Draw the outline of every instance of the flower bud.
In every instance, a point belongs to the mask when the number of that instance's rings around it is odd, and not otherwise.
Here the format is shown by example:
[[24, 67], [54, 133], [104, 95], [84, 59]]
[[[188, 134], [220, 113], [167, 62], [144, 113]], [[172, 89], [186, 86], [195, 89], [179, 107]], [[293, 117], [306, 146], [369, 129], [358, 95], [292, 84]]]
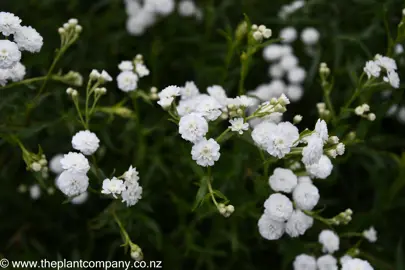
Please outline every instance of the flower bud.
[[376, 115], [373, 113], [369, 113], [367, 117], [369, 121], [374, 121], [376, 119]]
[[40, 171], [42, 167], [40, 163], [36, 162], [33, 162], [31, 165], [31, 169], [36, 172], [39, 172]]
[[303, 117], [300, 115], [295, 115], [293, 119], [293, 123], [296, 124], [300, 123], [302, 121]]
[[253, 34], [253, 38], [257, 41], [259, 42], [262, 41], [263, 37], [262, 33], [258, 31], [255, 31]]

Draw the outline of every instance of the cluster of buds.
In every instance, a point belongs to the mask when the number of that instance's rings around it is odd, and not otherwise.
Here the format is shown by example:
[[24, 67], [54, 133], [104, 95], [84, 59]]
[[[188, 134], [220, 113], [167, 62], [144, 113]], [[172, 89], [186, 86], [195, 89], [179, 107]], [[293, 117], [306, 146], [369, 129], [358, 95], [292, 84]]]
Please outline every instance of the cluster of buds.
[[284, 113], [287, 109], [286, 110], [286, 105], [290, 104], [290, 102], [288, 98], [283, 94], [278, 98], [278, 99], [273, 97], [269, 102], [262, 103], [259, 107], [253, 114], [254, 117], [263, 117], [275, 112]]
[[107, 89], [104, 87], [97, 87], [99, 88], [95, 88], [94, 93], [97, 95], [103, 95], [107, 93]]
[[256, 24], [253, 24], [251, 28], [253, 33], [252, 34], [253, 38], [257, 41], [260, 42], [264, 39], [267, 39], [271, 37], [272, 35], [272, 30], [268, 28], [264, 25], [257, 26]]
[[27, 162], [28, 169], [34, 172], [41, 173], [42, 177], [46, 179], [49, 175], [48, 163], [44, 154], [38, 155], [31, 153], [30, 152], [30, 156], [27, 158], [28, 164]]
[[325, 78], [326, 79], [329, 75], [331, 71], [330, 70], [326, 63], [322, 62], [320, 65], [319, 69], [319, 73], [321, 77], [321, 78]]
[[293, 119], [293, 123], [296, 124], [300, 123], [302, 121], [303, 117], [300, 115], [295, 115]]
[[158, 91], [158, 88], [156, 87], [151, 87], [150, 89], [150, 93], [149, 95], [151, 100], [158, 100], [159, 98], [158, 93], [157, 95]]
[[134, 71], [140, 79], [141, 78], [147, 76], [151, 73], [144, 63], [143, 57], [141, 54], [137, 54], [133, 62], [134, 66]]
[[244, 21], [240, 23], [237, 27], [235, 31], [235, 36], [237, 40], [240, 40], [244, 38], [246, 34], [248, 29], [248, 25], [246, 21]]
[[370, 121], [374, 121], [376, 119], [376, 115], [375, 114], [370, 112], [370, 106], [367, 104], [363, 104], [355, 108], [355, 114], [364, 118], [368, 119]]
[[67, 95], [72, 96], [70, 97], [74, 98], [78, 96], [78, 91], [75, 89], [69, 87], [66, 91]]
[[326, 152], [327, 155], [332, 158], [336, 158], [339, 154], [339, 156], [344, 154], [345, 150], [345, 146], [343, 143], [339, 142], [339, 138], [336, 136], [330, 136], [328, 140], [328, 144], [332, 145], [331, 146]]
[[222, 203], [219, 203], [218, 206], [218, 210], [221, 215], [225, 217], [229, 217], [234, 211], [235, 209], [233, 205], [226, 205]]
[[352, 219], [352, 217], [353, 211], [350, 209], [346, 209], [345, 211], [340, 213], [336, 216], [331, 219], [333, 223], [333, 224], [337, 225], [344, 224], [342, 225], [347, 225]]
[[68, 19], [70, 20], [62, 25], [64, 26], [58, 29], [61, 39], [61, 44], [62, 46], [69, 45], [75, 41], [79, 36], [79, 35], [82, 31], [82, 27], [79, 23], [77, 19], [73, 18], [72, 19]]
[[91, 81], [92, 80], [97, 81], [99, 83], [111, 82], [113, 80], [111, 76], [104, 70], [102, 70], [101, 74], [100, 72], [94, 69], [91, 72], [89, 77]]
[[143, 254], [141, 248], [137, 245], [131, 242], [130, 243], [130, 254], [131, 258], [137, 261], [141, 261], [143, 258]]
[[233, 103], [227, 105], [228, 114], [226, 114], [225, 114], [223, 118], [226, 119], [227, 119], [228, 115], [229, 115], [230, 118], [241, 117], [243, 117], [244, 113], [244, 109], [241, 107], [235, 104], [231, 104]]
[[317, 106], [316, 104], [318, 111], [318, 113], [321, 118], [328, 118], [330, 116], [330, 112], [327, 108], [326, 110], [326, 104], [322, 102], [321, 103], [317, 103]]
[[60, 77], [59, 80], [60, 80], [65, 83], [68, 84], [79, 87], [83, 85], [83, 78], [81, 74], [77, 72], [73, 71], [69, 71], [68, 73]]

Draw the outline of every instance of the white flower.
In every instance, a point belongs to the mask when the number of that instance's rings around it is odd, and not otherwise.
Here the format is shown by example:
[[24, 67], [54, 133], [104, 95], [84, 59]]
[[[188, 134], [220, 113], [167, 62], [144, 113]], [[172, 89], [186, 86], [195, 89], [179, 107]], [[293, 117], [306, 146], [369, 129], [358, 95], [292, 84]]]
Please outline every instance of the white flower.
[[180, 90], [181, 88], [177, 86], [169, 86], [160, 91], [158, 95], [159, 96], [159, 100], [157, 103], [164, 108], [166, 108], [170, 107], [170, 106], [174, 100], [175, 97], [180, 95]]
[[118, 68], [122, 71], [133, 71], [134, 69], [133, 63], [130, 61], [122, 61], [118, 66]]
[[330, 230], [323, 230], [319, 235], [319, 236], [318, 240], [321, 245], [322, 243], [323, 248], [323, 252], [332, 254], [333, 253], [339, 250], [339, 245], [340, 241], [338, 235], [334, 232]]
[[56, 184], [56, 185], [66, 196], [71, 197], [79, 195], [83, 193], [87, 190], [89, 183], [89, 179], [85, 174], [79, 173], [73, 173], [69, 171], [65, 170], [67, 171], [62, 172], [57, 179]]
[[373, 77], [378, 77], [380, 76], [381, 68], [375, 61], [367, 61], [364, 68], [364, 72], [367, 74], [368, 78]]
[[305, 255], [307, 254], [302, 254], [298, 256], [297, 256], [294, 261], [293, 264], [294, 270], [317, 270], [316, 260], [313, 256]]
[[264, 202], [265, 211], [273, 220], [281, 222], [287, 221], [291, 216], [293, 211], [293, 205], [289, 198], [286, 196], [280, 193], [275, 193], [270, 195], [268, 199]]
[[313, 226], [313, 218], [303, 213], [302, 211], [298, 210], [294, 210], [291, 216], [288, 220], [286, 224], [286, 233], [291, 237], [297, 237], [304, 234], [307, 230]]
[[193, 81], [190, 81], [186, 82], [184, 87], [182, 87], [180, 91], [181, 99], [186, 100], [184, 99], [189, 99], [195, 97], [199, 95], [199, 90], [196, 85]]
[[126, 186], [133, 184], [138, 183], [139, 179], [139, 173], [136, 168], [132, 167], [132, 164], [127, 171], [123, 174], [123, 178], [125, 179], [125, 185], [128, 185]]
[[313, 183], [310, 177], [308, 176], [302, 176], [298, 177], [298, 183], [308, 183], [312, 184]]
[[286, 90], [286, 94], [290, 100], [294, 102], [299, 101], [302, 97], [304, 92], [302, 87], [298, 85], [294, 85], [292, 84], [293, 85], [288, 85]]
[[231, 126], [228, 127], [232, 129], [230, 130], [233, 131], [238, 132], [241, 136], [243, 133], [243, 132], [248, 130], [249, 128], [249, 124], [244, 122], [244, 119], [242, 118], [237, 118], [229, 120]]
[[144, 4], [148, 6], [146, 7], [151, 9], [156, 13], [162, 15], [168, 15], [173, 12], [174, 8], [175, 8], [175, 4], [174, 0], [149, 0]]
[[337, 154], [339, 155], [343, 155], [345, 151], [345, 145], [343, 143], [339, 143], [336, 147]]
[[40, 51], [43, 45], [43, 38], [35, 29], [30, 26], [22, 26], [14, 35], [14, 40], [17, 44], [19, 49], [23, 51], [28, 51], [32, 53], [36, 53]]
[[33, 184], [35, 185], [30, 186], [29, 191], [31, 199], [35, 200], [39, 199], [39, 198], [41, 195], [41, 190], [39, 185], [37, 184]]
[[291, 43], [296, 40], [297, 36], [297, 32], [295, 28], [293, 27], [286, 27], [280, 31], [280, 38], [281, 38], [283, 43]]
[[143, 34], [148, 27], [155, 23], [156, 19], [155, 13], [145, 8], [143, 8], [139, 10], [135, 16], [129, 16], [126, 23], [126, 28], [129, 34], [136, 36], [139, 36]]
[[0, 67], [0, 86], [5, 86], [7, 83], [8, 78], [9, 80], [10, 75], [9, 73], [9, 69], [1, 69]]
[[313, 134], [307, 138], [307, 146], [304, 147], [302, 153], [302, 162], [307, 166], [311, 165], [316, 164], [318, 163], [323, 153], [323, 141], [321, 137], [317, 134]]
[[101, 74], [95, 69], [93, 69], [90, 73], [89, 78], [90, 76], [90, 79], [94, 80], [98, 80], [101, 76]]
[[195, 112], [196, 108], [196, 105], [198, 101], [198, 98], [189, 98], [191, 99], [180, 100], [178, 105], [177, 107], [177, 111], [179, 115], [180, 116], [184, 116], [191, 113]]
[[197, 143], [193, 146], [191, 151], [192, 157], [192, 159], [196, 161], [197, 164], [204, 167], [213, 166], [215, 162], [219, 160], [220, 156], [220, 145], [213, 139], [212, 138], [208, 140], [204, 137], [202, 140]]
[[122, 202], [126, 202], [128, 208], [129, 207], [134, 205], [142, 198], [142, 194], [143, 190], [141, 186], [140, 186], [138, 182], [135, 182], [135, 183], [128, 185], [127, 186], [126, 190], [123, 190], [121, 194], [122, 198]]
[[317, 259], [317, 265], [319, 270], [338, 270], [337, 262], [336, 258], [331, 255], [327, 254], [327, 255], [322, 256]]
[[271, 188], [275, 191], [283, 192], [287, 193], [291, 193], [296, 186], [297, 184], [297, 177], [291, 170], [282, 168], [276, 168], [273, 173], [274, 174], [269, 177], [269, 183]]
[[380, 67], [384, 68], [388, 72], [397, 70], [397, 65], [394, 59], [385, 56], [377, 55], [375, 57], [375, 61]]
[[107, 71], [103, 70], [102, 71], [100, 75], [100, 77], [103, 81], [108, 82], [112, 81], [113, 80], [111, 76], [109, 75]]
[[393, 88], [399, 88], [400, 80], [398, 74], [393, 70], [389, 71], [388, 70], [387, 76], [384, 76], [383, 80], [388, 83], [390, 83]]
[[305, 79], [306, 75], [306, 71], [301, 67], [294, 67], [288, 71], [288, 80], [293, 84], [297, 84], [302, 83]]
[[318, 162], [318, 163], [311, 165], [306, 165], [306, 169], [307, 171], [310, 175], [311, 176], [315, 178], [325, 179], [331, 174], [333, 167], [333, 166], [330, 160], [326, 155], [322, 155]]
[[138, 81], [138, 76], [132, 71], [123, 71], [117, 76], [116, 81], [117, 79], [117, 84], [119, 89], [125, 92], [128, 92], [136, 90]]
[[285, 223], [283, 222], [279, 222], [272, 219], [269, 214], [265, 213], [261, 216], [261, 217], [258, 222], [258, 227], [260, 235], [264, 238], [268, 240], [276, 240], [280, 238], [284, 234], [285, 230]]
[[141, 78], [149, 75], [150, 73], [149, 69], [146, 66], [146, 65], [140, 63], [136, 63], [135, 68], [135, 70], [139, 77]]
[[64, 155], [64, 156], [60, 161], [61, 165], [63, 169], [69, 171], [70, 173], [85, 174], [89, 171], [90, 167], [89, 163], [85, 156], [81, 153], [69, 152], [69, 153]]
[[345, 262], [342, 266], [341, 270], [371, 270], [375, 269], [369, 264], [369, 262], [356, 258], [355, 258], [345, 261]]
[[216, 120], [222, 113], [221, 109], [222, 107], [220, 103], [214, 98], [210, 96], [200, 96], [199, 100], [197, 104], [196, 111], [204, 116], [207, 120], [212, 121]]
[[304, 44], [309, 45], [313, 45], [317, 43], [318, 43], [320, 35], [319, 31], [317, 29], [310, 27], [308, 27], [303, 30], [301, 34], [301, 39]]
[[340, 264], [342, 265], [349, 261], [350, 260], [354, 259], [352, 257], [348, 255], [345, 255], [339, 259]]
[[8, 12], [0, 12], [0, 31], [4, 36], [8, 36], [12, 34], [15, 34], [20, 29], [21, 25], [21, 19], [13, 14]]
[[269, 61], [273, 61], [277, 60], [283, 56], [283, 53], [282, 46], [278, 44], [273, 44], [266, 46], [263, 51], [263, 56], [265, 60]]
[[296, 205], [299, 209], [307, 210], [311, 210], [316, 206], [318, 202], [320, 197], [318, 189], [316, 186], [310, 183], [299, 183], [296, 187], [293, 192], [293, 198]]
[[276, 129], [274, 133], [270, 134], [270, 141], [266, 149], [269, 154], [275, 157], [279, 158], [283, 158], [286, 154], [290, 152], [290, 150], [293, 145], [299, 138], [299, 133], [298, 129], [294, 125], [289, 122], [282, 122], [278, 124]]
[[205, 136], [208, 131], [208, 124], [205, 118], [200, 115], [195, 113], [191, 113], [182, 117], [181, 118], [179, 122], [179, 134], [180, 132], [182, 138], [188, 141], [195, 143], [201, 140]]
[[75, 134], [72, 139], [72, 145], [74, 149], [78, 150], [84, 154], [85, 155], [91, 155], [95, 152], [96, 152], [99, 147], [99, 143], [100, 141], [96, 135], [92, 132], [86, 130], [84, 131], [80, 131]]
[[187, 0], [183, 0], [179, 2], [178, 7], [178, 11], [181, 16], [188, 17], [192, 16], [195, 14], [197, 9], [195, 4], [193, 1]]
[[62, 173], [64, 169], [62, 168], [61, 161], [63, 158], [63, 154], [59, 154], [52, 157], [52, 158], [49, 163], [49, 167], [52, 172], [56, 174], [58, 174]]
[[298, 58], [296, 56], [292, 55], [287, 55], [282, 57], [280, 63], [279, 63], [282, 68], [286, 71], [288, 71], [294, 68], [298, 65]]
[[326, 142], [328, 139], [329, 138], [327, 125], [325, 121], [320, 119], [318, 119], [314, 129], [315, 131], [323, 141], [324, 142]]
[[26, 73], [26, 68], [21, 62], [17, 62], [13, 67], [8, 70], [8, 75], [10, 80], [11, 79], [13, 82], [22, 81]]
[[221, 106], [226, 106], [227, 104], [228, 97], [227, 97], [225, 89], [221, 86], [217, 85], [214, 85], [207, 88], [207, 91], [210, 96], [216, 99]]
[[402, 44], [396, 44], [394, 50], [396, 54], [402, 54], [404, 52], [404, 48]]
[[251, 135], [253, 140], [259, 147], [266, 150], [271, 141], [271, 134], [277, 130], [277, 125], [271, 122], [266, 121], [257, 125], [253, 130]]
[[239, 106], [247, 108], [253, 106], [254, 106], [255, 102], [254, 98], [248, 97], [250, 96], [243, 95], [242, 96], [238, 96], [235, 98], [239, 105]]
[[117, 195], [121, 194], [122, 192], [126, 190], [126, 187], [122, 180], [120, 180], [115, 177], [114, 177], [110, 180], [111, 179], [106, 179], [104, 180], [102, 185], [102, 189], [101, 193], [106, 194], [112, 194], [114, 198], [117, 198]]
[[279, 79], [283, 77], [285, 73], [285, 70], [281, 67], [282, 66], [278, 64], [274, 64], [270, 66], [268, 70], [269, 76], [272, 78]]
[[373, 228], [375, 227], [371, 227], [367, 230], [363, 231], [363, 237], [367, 239], [369, 242], [373, 243], [377, 241], [377, 231]]
[[0, 69], [7, 69], [11, 68], [17, 63], [21, 60], [21, 53], [16, 43], [12, 42], [8, 40], [0, 40]]

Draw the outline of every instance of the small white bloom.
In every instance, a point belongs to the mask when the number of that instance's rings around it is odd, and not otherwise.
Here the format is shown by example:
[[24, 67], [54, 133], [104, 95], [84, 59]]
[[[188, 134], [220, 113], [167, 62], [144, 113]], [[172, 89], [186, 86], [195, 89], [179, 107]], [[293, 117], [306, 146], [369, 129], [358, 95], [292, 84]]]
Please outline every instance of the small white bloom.
[[34, 162], [31, 164], [31, 168], [34, 172], [38, 172], [41, 171], [42, 167], [40, 163], [36, 162]]
[[244, 119], [242, 118], [237, 118], [229, 120], [231, 126], [228, 127], [231, 128], [231, 131], [238, 132], [241, 136], [243, 133], [243, 132], [248, 130], [249, 128], [249, 124], [244, 122]]
[[280, 63], [279, 63], [282, 68], [286, 71], [288, 71], [294, 68], [298, 65], [298, 58], [296, 56], [292, 55], [287, 55], [282, 57]]
[[96, 135], [92, 132], [91, 132], [87, 130], [83, 131], [80, 131], [75, 134], [72, 139], [72, 145], [74, 149], [78, 150], [84, 154], [85, 155], [91, 155], [96, 152], [99, 147], [99, 143], [100, 141]]
[[293, 85], [288, 85], [286, 90], [286, 94], [290, 100], [294, 102], [298, 101], [302, 98], [304, 91], [302, 87], [298, 85], [295, 85], [291, 84]]
[[186, 82], [184, 87], [182, 87], [180, 91], [181, 99], [185, 100], [188, 99], [198, 96], [200, 94], [199, 90], [196, 85], [193, 81], [189, 81], [187, 82]]
[[317, 259], [317, 265], [319, 270], [338, 270], [338, 267], [336, 258], [329, 254], [322, 256]]
[[0, 40], [0, 69], [7, 69], [11, 68], [21, 60], [21, 53], [16, 43], [12, 42], [8, 40]]
[[285, 223], [283, 222], [279, 222], [272, 219], [269, 214], [265, 213], [261, 216], [261, 217], [258, 222], [258, 227], [260, 235], [264, 238], [268, 240], [276, 240], [280, 238], [284, 234], [285, 230]]
[[325, 121], [320, 119], [318, 119], [314, 129], [315, 131], [323, 141], [324, 142], [326, 142], [328, 139], [329, 138], [327, 125]]
[[126, 187], [122, 180], [120, 180], [115, 177], [114, 177], [110, 180], [111, 179], [106, 179], [104, 180], [102, 185], [102, 189], [101, 193], [106, 194], [112, 194], [114, 198], [117, 198], [117, 195], [119, 195], [124, 191], [126, 190]]
[[393, 88], [399, 88], [400, 83], [400, 79], [398, 75], [398, 73], [393, 70], [389, 71], [388, 70], [387, 76], [384, 76], [383, 80], [388, 83], [390, 83]]
[[53, 156], [49, 163], [49, 167], [52, 172], [56, 174], [58, 174], [62, 173], [64, 169], [62, 167], [61, 163], [61, 159], [63, 159], [63, 154], [60, 154]]
[[289, 198], [286, 196], [280, 193], [275, 193], [270, 195], [268, 199], [264, 202], [265, 211], [273, 220], [281, 222], [287, 221], [291, 216], [293, 211], [293, 205]]
[[301, 39], [304, 44], [309, 45], [313, 45], [319, 42], [320, 34], [318, 30], [312, 27], [308, 27], [303, 30], [301, 34]]
[[205, 136], [208, 131], [208, 124], [205, 118], [200, 115], [195, 113], [191, 113], [182, 117], [181, 118], [179, 122], [179, 133], [181, 134], [182, 138], [188, 141], [195, 143], [201, 140]]
[[254, 98], [244, 95], [240, 96], [238, 96], [235, 98], [239, 105], [246, 108], [250, 107], [255, 105], [255, 101]]
[[128, 185], [127, 186], [126, 190], [123, 190], [121, 194], [122, 198], [122, 202], [126, 202], [128, 208], [129, 207], [134, 205], [142, 198], [142, 194], [143, 190], [141, 186], [140, 186], [138, 182], [135, 182], [135, 183]]
[[297, 36], [297, 32], [295, 28], [293, 27], [286, 27], [280, 31], [280, 38], [281, 38], [283, 43], [291, 43], [296, 40]]
[[117, 84], [119, 89], [125, 92], [128, 92], [136, 90], [138, 81], [138, 77], [134, 72], [130, 71], [122, 71], [117, 77]]
[[41, 190], [39, 185], [37, 184], [33, 184], [35, 185], [30, 186], [29, 191], [31, 199], [35, 200], [39, 199], [39, 198], [41, 195]]
[[318, 163], [323, 153], [323, 139], [317, 134], [313, 134], [307, 138], [307, 146], [304, 147], [302, 153], [302, 162], [307, 166], [311, 165], [316, 164]]
[[68, 171], [71, 173], [81, 174], [85, 174], [89, 171], [90, 167], [89, 163], [85, 156], [81, 153], [69, 152], [69, 153], [64, 155], [64, 156], [60, 161], [61, 165], [63, 169]]
[[283, 53], [282, 46], [278, 44], [272, 44], [267, 46], [266, 46], [263, 51], [263, 55], [264, 59], [270, 62], [270, 61], [274, 61], [280, 59], [283, 55]]
[[8, 76], [13, 82], [22, 81], [26, 73], [26, 68], [21, 62], [17, 62], [13, 67], [8, 70]]
[[320, 197], [319, 192], [317, 187], [311, 183], [299, 183], [296, 187], [293, 192], [293, 198], [296, 205], [299, 209], [307, 210], [311, 210], [316, 206], [318, 202]]
[[310, 175], [311, 176], [315, 178], [325, 179], [331, 174], [333, 167], [333, 166], [330, 160], [326, 155], [322, 155], [318, 162], [318, 163], [311, 165], [306, 165], [306, 169], [307, 171]]
[[323, 248], [323, 252], [331, 254], [340, 249], [339, 248], [340, 240], [337, 234], [334, 232], [330, 230], [323, 230], [319, 235], [319, 236], [318, 240], [321, 245], [322, 243]]
[[159, 100], [157, 103], [164, 108], [166, 108], [170, 107], [170, 106], [174, 100], [175, 97], [180, 95], [180, 92], [181, 88], [177, 86], [172, 86], [174, 85], [164, 88], [163, 90], [159, 92], [158, 97], [159, 95]]
[[286, 233], [291, 237], [297, 237], [301, 235], [304, 235], [307, 230], [313, 226], [313, 218], [303, 213], [302, 211], [298, 210], [294, 210], [291, 216], [288, 220], [286, 224]]
[[209, 96], [205, 96], [201, 95], [199, 98], [199, 102], [197, 104], [196, 111], [204, 116], [207, 120], [212, 121], [216, 120], [222, 113], [221, 109], [224, 107], [218, 102], [216, 98]]
[[394, 71], [397, 70], [397, 65], [394, 59], [390, 58], [386, 56], [376, 55], [375, 57], [375, 61], [379, 66], [383, 68], [388, 72]]
[[265, 121], [257, 125], [253, 130], [251, 135], [253, 140], [259, 147], [263, 149], [267, 149], [267, 148], [271, 142], [271, 134], [277, 130], [277, 125], [271, 122], [269, 122]]
[[180, 15], [185, 17], [189, 17], [193, 16], [196, 12], [197, 8], [194, 2], [189, 0], [183, 0], [179, 2], [178, 7], [178, 11]]
[[221, 86], [217, 85], [214, 85], [207, 88], [207, 91], [210, 96], [216, 99], [221, 106], [226, 106], [227, 104], [228, 97], [227, 97], [225, 89]]
[[376, 117], [377, 116], [373, 113], [369, 113], [367, 116], [367, 119], [370, 121], [375, 121]]
[[273, 173], [274, 174], [269, 177], [269, 184], [271, 188], [275, 191], [290, 193], [293, 191], [296, 186], [298, 181], [297, 177], [291, 170], [282, 168], [276, 168]]
[[14, 35], [14, 40], [17, 44], [20, 50], [25, 51], [23, 50], [28, 51], [32, 53], [36, 53], [40, 51], [43, 45], [43, 38], [35, 29], [30, 26], [22, 26]]
[[196, 161], [197, 164], [204, 167], [213, 166], [215, 162], [219, 160], [220, 156], [220, 145], [213, 139], [212, 138], [208, 140], [204, 137], [202, 140], [197, 143], [193, 146], [191, 151], [192, 157], [192, 159]]
[[336, 147], [337, 154], [339, 155], [343, 155], [345, 151], [345, 145], [343, 143], [339, 143]]
[[198, 98], [189, 98], [191, 99], [180, 100], [178, 105], [177, 107], [177, 111], [179, 115], [181, 117], [194, 112], [196, 111], [196, 105], [198, 101]]
[[139, 179], [139, 173], [136, 168], [132, 167], [132, 164], [127, 171], [123, 174], [123, 176], [125, 180], [125, 185], [129, 185], [133, 184], [138, 183]]
[[403, 53], [404, 52], [404, 48], [402, 44], [396, 44], [394, 49], [396, 54], [398, 55]]
[[301, 254], [296, 257], [293, 263], [294, 270], [317, 270], [316, 259], [312, 256], [307, 255], [305, 254]]
[[0, 31], [4, 36], [8, 36], [12, 34], [15, 34], [21, 27], [21, 19], [13, 14], [14, 13], [4, 12], [0, 12]]
[[377, 241], [377, 231], [373, 228], [375, 227], [371, 227], [367, 230], [363, 231], [363, 237], [367, 239], [369, 242], [373, 243]]
[[87, 190], [89, 183], [89, 179], [85, 174], [79, 173], [73, 173], [69, 171], [66, 170], [59, 175], [56, 182], [56, 186], [67, 196], [69, 197], [73, 197], [79, 195], [83, 193]]
[[345, 255], [339, 259], [340, 264], [342, 265], [346, 263], [348, 261], [353, 259], [352, 257], [348, 255]]
[[156, 13], [160, 15], [166, 16], [173, 12], [175, 8], [175, 4], [174, 0], [155, 0], [151, 1], [146, 1], [147, 8], [151, 9], [152, 10]]
[[372, 270], [374, 269], [367, 261], [356, 258], [348, 260], [342, 265], [342, 266], [341, 270]]
[[93, 80], [98, 80], [101, 76], [101, 75], [97, 70], [93, 69], [90, 74], [89, 77]]
[[130, 61], [122, 61], [118, 66], [118, 68], [122, 71], [133, 71], [134, 69], [133, 63]]
[[298, 128], [289, 122], [282, 122], [278, 124], [276, 129], [274, 133], [270, 134], [270, 140], [266, 149], [269, 154], [275, 157], [279, 158], [283, 158], [286, 154], [290, 152], [291, 148], [295, 142], [299, 139], [299, 133]]
[[367, 74], [368, 78], [374, 77], [378, 77], [380, 76], [381, 68], [375, 61], [367, 61], [364, 68], [364, 72]]
[[294, 67], [288, 71], [288, 80], [293, 84], [297, 84], [302, 83], [305, 79], [306, 75], [306, 71], [301, 67]]
[[141, 78], [149, 75], [150, 73], [149, 69], [146, 66], [146, 65], [140, 63], [136, 63], [135, 68], [135, 70], [139, 77]]
[[100, 77], [103, 81], [107, 82], [111, 82], [113, 80], [111, 76], [109, 75], [107, 71], [103, 70], [102, 71], [100, 75]]
[[274, 64], [270, 66], [268, 70], [269, 76], [272, 78], [279, 79], [283, 77], [285, 73], [285, 70], [281, 67], [282, 66], [278, 64]]

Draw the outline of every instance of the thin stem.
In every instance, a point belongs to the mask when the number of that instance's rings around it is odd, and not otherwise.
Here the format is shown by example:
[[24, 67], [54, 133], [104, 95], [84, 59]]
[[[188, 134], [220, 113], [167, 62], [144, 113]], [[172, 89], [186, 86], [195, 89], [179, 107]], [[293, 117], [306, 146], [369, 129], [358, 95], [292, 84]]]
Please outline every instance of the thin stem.
[[218, 204], [214, 195], [213, 189], [211, 183], [211, 167], [208, 167], [207, 183], [208, 189], [210, 193], [212, 200], [216, 207], [219, 208], [218, 205]]
[[119, 227], [122, 234], [124, 238], [124, 245], [127, 245], [131, 243], [130, 237], [129, 236], [127, 232], [121, 222], [117, 215], [116, 216], [115, 210], [112, 210], [111, 212], [114, 219]]
[[44, 76], [40, 77], [32, 78], [24, 80], [17, 82], [12, 83], [1, 87], [0, 85], [0, 90], [11, 88], [16, 86], [30, 84], [34, 82], [37, 82], [42, 81], [46, 79], [46, 76]]
[[95, 170], [96, 170], [96, 174], [95, 172], [96, 177], [100, 180], [102, 180], [102, 178], [99, 173], [99, 168], [97, 163], [97, 159], [96, 159], [95, 155], [91, 155], [91, 156]]
[[248, 72], [249, 64], [249, 57], [250, 57], [248, 53], [244, 52], [241, 57], [241, 68], [239, 85], [239, 89], [238, 93], [239, 95], [243, 95], [244, 93], [244, 86], [246, 77]]
[[230, 130], [230, 128], [227, 128], [226, 130], [219, 135], [216, 139], [217, 142], [220, 142], [223, 138]]
[[80, 110], [77, 98], [74, 97], [73, 103], [74, 103], [76, 109], [79, 116], [81, 122], [83, 126], [87, 131], [88, 127], [86, 123], [83, 118], [82, 114]]
[[338, 236], [343, 237], [348, 237], [346, 238], [355, 237], [363, 237], [363, 234], [362, 233], [352, 232], [348, 232], [346, 233], [341, 234]]

